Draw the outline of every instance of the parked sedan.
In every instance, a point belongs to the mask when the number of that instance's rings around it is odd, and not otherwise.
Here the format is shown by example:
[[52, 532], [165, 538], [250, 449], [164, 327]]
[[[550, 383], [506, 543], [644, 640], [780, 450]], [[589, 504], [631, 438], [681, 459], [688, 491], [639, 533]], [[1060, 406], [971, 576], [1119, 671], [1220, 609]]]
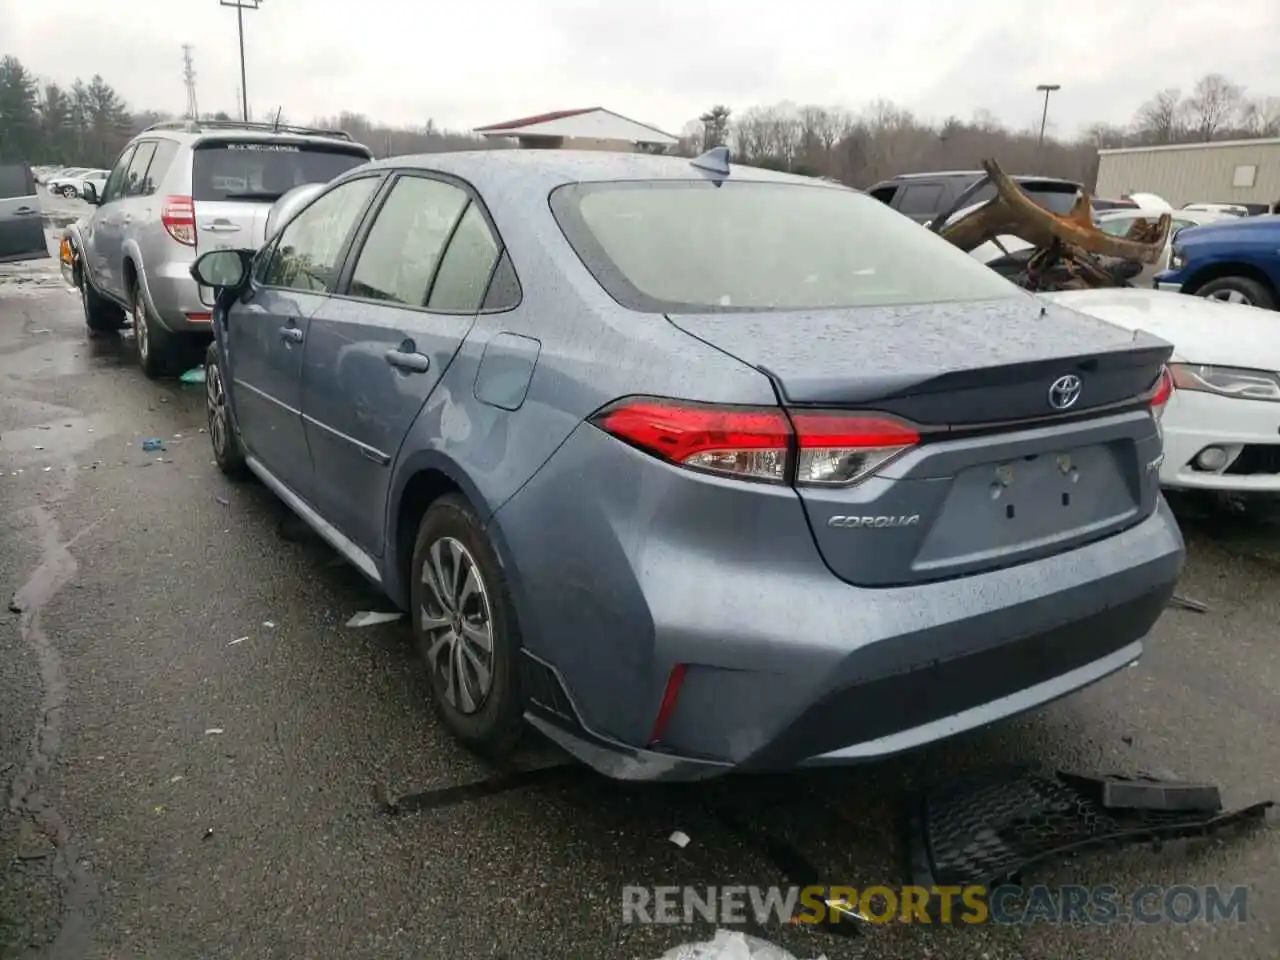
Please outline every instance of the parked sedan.
[[1174, 351], [1170, 369], [1176, 388], [1162, 418], [1165, 455], [1160, 471], [1161, 484], [1167, 488], [1210, 490], [1238, 493], [1280, 493], [1280, 333], [1272, 312], [1243, 305], [1229, 307], [1214, 299], [1184, 296], [1174, 292], [1138, 289], [1103, 289], [1045, 294], [1048, 300], [1134, 331], [1147, 331], [1173, 343]]
[[720, 150], [699, 159], [550, 151], [496, 151], [380, 160], [339, 176], [288, 218], [261, 251], [206, 251], [191, 270], [216, 296], [206, 379], [212, 453], [227, 475], [255, 474], [410, 616], [440, 719], [455, 736], [479, 751], [508, 752], [530, 724], [606, 774], [631, 779], [712, 777], [733, 770], [851, 763], [903, 751], [1037, 707], [1132, 664], [1171, 594], [1183, 560], [1182, 538], [1158, 490], [1159, 416], [1169, 396], [1168, 345], [1033, 297], [868, 195], [813, 179], [729, 165]]
[[84, 179], [96, 171], [89, 168], [68, 168], [48, 177], [44, 184], [49, 193], [70, 199], [80, 196], [80, 186]]

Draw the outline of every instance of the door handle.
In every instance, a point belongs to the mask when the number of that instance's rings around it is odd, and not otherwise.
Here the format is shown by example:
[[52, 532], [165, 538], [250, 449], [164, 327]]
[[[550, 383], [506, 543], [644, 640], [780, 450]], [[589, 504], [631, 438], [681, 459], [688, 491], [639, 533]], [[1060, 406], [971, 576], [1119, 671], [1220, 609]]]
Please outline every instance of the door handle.
[[204, 226], [203, 229], [208, 232], [213, 232], [217, 233], [224, 232], [238, 232], [241, 228], [235, 224], [225, 223], [212, 223]]
[[396, 368], [411, 373], [423, 373], [428, 371], [430, 367], [430, 358], [420, 353], [405, 352], [397, 349], [387, 350], [384, 356], [386, 362]]
[[39, 211], [29, 207], [24, 206], [17, 208], [13, 213], [18, 216], [27, 216], [36, 215]]
[[280, 328], [279, 333], [284, 340], [296, 343], [301, 343], [304, 337], [301, 328], [294, 326], [285, 326]]

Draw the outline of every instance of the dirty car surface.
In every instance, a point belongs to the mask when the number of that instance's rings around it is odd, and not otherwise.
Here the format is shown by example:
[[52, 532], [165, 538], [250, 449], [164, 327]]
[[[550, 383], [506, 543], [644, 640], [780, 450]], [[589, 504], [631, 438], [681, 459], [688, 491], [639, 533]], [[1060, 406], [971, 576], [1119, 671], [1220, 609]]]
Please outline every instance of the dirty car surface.
[[901, 751], [1044, 704], [1132, 663], [1174, 588], [1183, 544], [1156, 482], [1169, 345], [1038, 300], [872, 198], [809, 178], [667, 158], [552, 151], [498, 151], [401, 158], [366, 165], [334, 181], [292, 217], [223, 296], [205, 372], [214, 455], [227, 474], [254, 473], [410, 614], [441, 720], [462, 742], [493, 754], [511, 750], [529, 723], [601, 771], [622, 778], [705, 778], [731, 771], [856, 762]]

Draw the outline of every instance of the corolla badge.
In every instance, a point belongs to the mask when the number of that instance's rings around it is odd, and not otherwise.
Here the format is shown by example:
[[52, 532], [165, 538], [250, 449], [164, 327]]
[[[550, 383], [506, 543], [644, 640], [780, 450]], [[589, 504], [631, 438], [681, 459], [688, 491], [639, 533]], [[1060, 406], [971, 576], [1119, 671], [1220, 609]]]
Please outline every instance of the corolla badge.
[[880, 528], [917, 526], [920, 521], [920, 515], [892, 516], [888, 515], [870, 516], [858, 516], [836, 515], [829, 518], [827, 525], [831, 527], [844, 528]]
[[1048, 403], [1054, 410], [1066, 410], [1072, 407], [1078, 400], [1082, 391], [1082, 383], [1081, 378], [1070, 373], [1059, 378], [1050, 385], [1048, 393]]

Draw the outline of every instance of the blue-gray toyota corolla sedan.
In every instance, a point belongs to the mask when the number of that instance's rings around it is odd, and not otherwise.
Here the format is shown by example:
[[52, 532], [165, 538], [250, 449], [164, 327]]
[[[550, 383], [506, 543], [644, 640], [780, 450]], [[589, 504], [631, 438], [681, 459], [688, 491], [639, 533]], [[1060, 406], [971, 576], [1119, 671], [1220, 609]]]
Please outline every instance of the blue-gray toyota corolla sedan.
[[225, 473], [257, 476], [401, 607], [408, 609], [441, 721], [464, 743], [491, 754], [511, 750], [530, 725], [611, 777], [700, 779], [727, 772], [861, 761], [895, 753], [1040, 706], [1131, 664], [1171, 595], [1184, 557], [1180, 533], [1159, 492], [1160, 414], [1172, 388], [1164, 369], [1171, 346], [1036, 299], [879, 201], [835, 184], [730, 165], [719, 151], [698, 160], [600, 153], [513, 150], [396, 158], [360, 167], [301, 200], [261, 251], [205, 250], [192, 272], [217, 291], [216, 339], [205, 364], [211, 440]]

